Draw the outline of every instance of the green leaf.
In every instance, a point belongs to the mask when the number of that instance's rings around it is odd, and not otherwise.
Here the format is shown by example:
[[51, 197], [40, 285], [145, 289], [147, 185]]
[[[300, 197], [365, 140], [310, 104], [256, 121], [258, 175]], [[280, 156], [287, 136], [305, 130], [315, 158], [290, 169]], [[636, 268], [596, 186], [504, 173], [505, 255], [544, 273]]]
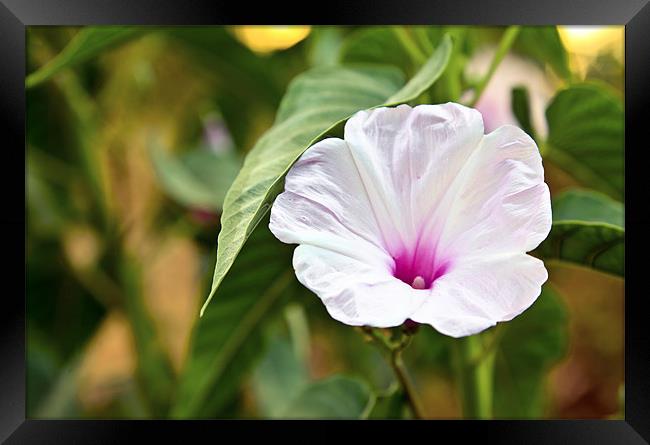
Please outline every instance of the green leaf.
[[590, 268], [595, 270], [624, 277], [624, 250], [625, 232], [621, 227], [605, 223], [598, 223], [579, 221], [559, 221], [553, 223], [550, 234], [532, 254], [544, 260], [555, 260], [567, 262]]
[[372, 27], [359, 29], [347, 36], [341, 48], [340, 58], [343, 63], [356, 63], [389, 64], [398, 67], [404, 72], [406, 67], [410, 66], [412, 62], [409, 55], [396, 37], [394, 30], [394, 25], [389, 27]]
[[527, 26], [522, 28], [515, 47], [516, 50], [543, 63], [548, 63], [557, 75], [564, 79], [569, 79], [571, 76], [568, 60], [568, 56], [557, 30], [556, 26]]
[[395, 105], [413, 100], [428, 89], [442, 74], [448, 64], [452, 46], [450, 39], [446, 36], [435, 52], [405, 86], [387, 100], [385, 105]]
[[103, 51], [116, 46], [141, 35], [148, 28], [142, 27], [112, 26], [92, 26], [81, 29], [64, 49], [56, 56], [46, 64], [26, 77], [26, 88], [32, 88], [46, 81], [63, 69], [75, 66], [96, 56]]
[[279, 308], [279, 302], [289, 297], [298, 288], [291, 264], [291, 247], [279, 242], [266, 227], [262, 226], [254, 232], [249, 241], [250, 247], [238, 257], [232, 268], [232, 272], [223, 282], [216, 295], [215, 301], [198, 321], [192, 340], [189, 357], [182, 375], [172, 413], [174, 418], [207, 418], [219, 415], [236, 394], [243, 376], [260, 356], [263, 345], [261, 333], [266, 321], [272, 319], [273, 311]]
[[547, 145], [543, 153], [546, 159], [572, 175], [585, 186], [604, 192], [618, 200], [622, 200], [624, 188], [624, 116], [621, 100], [601, 86], [590, 84], [577, 84], [559, 92], [548, 107], [546, 113], [549, 129]]
[[189, 207], [215, 211], [220, 210], [227, 190], [236, 176], [240, 165], [239, 160], [232, 152], [218, 154], [204, 148], [190, 151], [179, 157], [175, 157], [167, 153], [161, 148], [152, 146], [151, 153], [154, 166], [161, 185], [167, 193], [181, 204]]
[[582, 190], [569, 190], [552, 201], [554, 220], [550, 234], [532, 254], [546, 260], [556, 260], [568, 262], [619, 276], [624, 276], [624, 246], [625, 234], [623, 226], [623, 205], [598, 192]]
[[624, 224], [624, 213], [623, 204], [612, 199], [605, 195], [595, 191], [578, 189], [572, 189], [563, 193], [552, 201], [552, 207], [553, 219], [555, 222], [562, 221], [572, 221], [599, 222], [606, 223], [623, 228]]
[[313, 383], [305, 387], [300, 393], [289, 405], [282, 414], [282, 418], [299, 419], [357, 419], [366, 417], [374, 403], [374, 397], [367, 384], [359, 380], [341, 376], [334, 376], [327, 379]]
[[218, 243], [217, 261], [214, 274], [212, 290], [202, 309], [204, 311], [253, 230], [268, 211], [275, 197], [282, 189], [284, 177], [290, 168], [310, 145], [324, 137], [337, 126], [357, 111], [381, 105], [395, 105], [413, 100], [429, 87], [441, 74], [446, 66], [451, 48], [451, 41], [446, 38], [419, 72], [400, 90], [400, 76], [394, 69], [377, 67], [371, 68], [352, 68], [338, 67], [313, 69], [301, 75], [292, 82], [281, 104], [275, 124], [262, 137], [248, 155], [240, 172], [226, 196]]
[[390, 66], [353, 68], [341, 67], [317, 68], [307, 71], [292, 81], [279, 107], [273, 127], [263, 135], [251, 152], [246, 161], [251, 158], [259, 163], [257, 157], [272, 151], [279, 151], [282, 147], [277, 146], [279, 135], [288, 133], [287, 142], [295, 144], [294, 140], [310, 142], [328, 130], [333, 128], [335, 124], [346, 119], [364, 106], [368, 108], [375, 104], [385, 101], [388, 95], [398, 91], [403, 79], [400, 73]]
[[503, 326], [506, 330], [501, 338], [495, 361], [494, 408], [494, 416], [498, 418], [538, 418], [543, 414], [544, 402], [544, 380], [548, 371], [552, 365], [562, 358], [566, 351], [568, 338], [567, 315], [560, 298], [549, 286], [545, 284], [541, 294], [531, 308]]
[[528, 92], [525, 87], [516, 87], [512, 89], [511, 106], [513, 113], [524, 131], [534, 139], [536, 139], [536, 134], [532, 124], [530, 113], [530, 104]]
[[308, 371], [304, 363], [300, 361], [290, 343], [281, 339], [275, 339], [270, 346], [266, 355], [255, 371], [253, 381], [253, 386], [260, 411], [265, 417], [274, 418], [280, 417], [288, 408], [293, 399], [298, 397], [301, 392], [309, 383]]

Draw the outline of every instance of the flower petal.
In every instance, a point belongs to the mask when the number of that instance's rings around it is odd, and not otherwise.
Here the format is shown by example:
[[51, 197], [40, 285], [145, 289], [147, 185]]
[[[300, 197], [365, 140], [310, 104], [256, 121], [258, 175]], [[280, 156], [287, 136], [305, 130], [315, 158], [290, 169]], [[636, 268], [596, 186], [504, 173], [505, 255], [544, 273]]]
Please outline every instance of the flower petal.
[[441, 333], [454, 337], [458, 337], [475, 334], [494, 325], [498, 322], [510, 320], [532, 305], [541, 292], [541, 285], [549, 278], [543, 262], [529, 255], [519, 253], [469, 262], [458, 267], [438, 279], [434, 284], [431, 294], [410, 318], [417, 322], [429, 324]]
[[345, 139], [349, 146], [390, 251], [394, 252], [413, 244], [420, 235], [419, 229], [435, 207], [479, 143], [483, 135], [482, 119], [478, 111], [453, 103], [440, 105], [421, 105], [413, 108], [403, 105], [393, 108], [381, 108], [359, 112], [349, 119], [345, 127]]
[[503, 126], [483, 138], [481, 144], [460, 174], [461, 178], [439, 209], [445, 216], [444, 222], [433, 229], [440, 233], [439, 247], [446, 255], [466, 259], [508, 252], [526, 252], [534, 249], [547, 237], [551, 227], [551, 207], [549, 190], [545, 183], [541, 157], [535, 142], [524, 132], [515, 126]]
[[297, 278], [304, 285], [318, 295], [333, 318], [349, 325], [358, 326], [365, 325], [377, 327], [389, 327], [401, 325], [417, 307], [421, 306], [426, 297], [430, 295], [430, 290], [416, 290], [391, 276], [388, 272], [346, 255], [326, 249], [303, 244], [295, 249], [293, 263]]
[[383, 240], [372, 208], [346, 142], [340, 139], [331, 138], [322, 141], [309, 148], [290, 170], [285, 181], [285, 191], [278, 196], [272, 207], [269, 227], [276, 237], [285, 243], [310, 244], [337, 249], [348, 247], [364, 250], [370, 250], [377, 256], [382, 256]]

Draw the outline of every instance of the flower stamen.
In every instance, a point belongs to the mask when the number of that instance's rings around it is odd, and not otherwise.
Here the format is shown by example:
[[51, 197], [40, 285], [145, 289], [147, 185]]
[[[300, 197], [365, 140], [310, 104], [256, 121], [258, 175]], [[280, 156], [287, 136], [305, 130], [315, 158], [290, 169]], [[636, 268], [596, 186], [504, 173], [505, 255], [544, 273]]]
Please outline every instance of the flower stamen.
[[418, 275], [418, 276], [415, 277], [411, 285], [412, 288], [417, 289], [425, 289], [425, 281], [423, 277]]

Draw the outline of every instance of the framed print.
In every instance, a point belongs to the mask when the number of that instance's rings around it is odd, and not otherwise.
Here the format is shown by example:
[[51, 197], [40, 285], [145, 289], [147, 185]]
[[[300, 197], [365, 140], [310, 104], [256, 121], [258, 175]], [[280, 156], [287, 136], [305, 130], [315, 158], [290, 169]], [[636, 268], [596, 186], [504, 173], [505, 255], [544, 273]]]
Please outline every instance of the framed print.
[[110, 443], [150, 438], [152, 433], [185, 440], [196, 433], [217, 434], [225, 426], [264, 434], [286, 429], [308, 433], [321, 426], [403, 437], [403, 428], [509, 443], [647, 443], [650, 436], [648, 375], [649, 353], [644, 306], [648, 216], [642, 138], [647, 133], [641, 115], [647, 104], [650, 9], [644, 0], [617, 2], [436, 2], [429, 5], [360, 2], [353, 5], [328, 5], [319, 16], [292, 18], [282, 9], [243, 11], [228, 3], [50, 1], [48, 5], [4, 0], [0, 10], [4, 67], [0, 75], [6, 162], [4, 230], [8, 282], [3, 313], [0, 438], [8, 443]]

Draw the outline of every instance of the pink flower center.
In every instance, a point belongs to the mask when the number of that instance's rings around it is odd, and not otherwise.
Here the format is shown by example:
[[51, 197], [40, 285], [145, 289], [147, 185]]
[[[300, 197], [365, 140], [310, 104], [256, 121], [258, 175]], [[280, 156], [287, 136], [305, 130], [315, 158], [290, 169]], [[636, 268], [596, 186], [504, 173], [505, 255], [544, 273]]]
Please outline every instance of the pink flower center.
[[436, 252], [435, 246], [422, 247], [421, 245], [413, 249], [404, 250], [393, 256], [394, 261], [393, 276], [408, 284], [415, 289], [430, 289], [433, 285], [434, 281], [447, 272], [450, 266], [450, 260], [442, 258], [440, 254]]

